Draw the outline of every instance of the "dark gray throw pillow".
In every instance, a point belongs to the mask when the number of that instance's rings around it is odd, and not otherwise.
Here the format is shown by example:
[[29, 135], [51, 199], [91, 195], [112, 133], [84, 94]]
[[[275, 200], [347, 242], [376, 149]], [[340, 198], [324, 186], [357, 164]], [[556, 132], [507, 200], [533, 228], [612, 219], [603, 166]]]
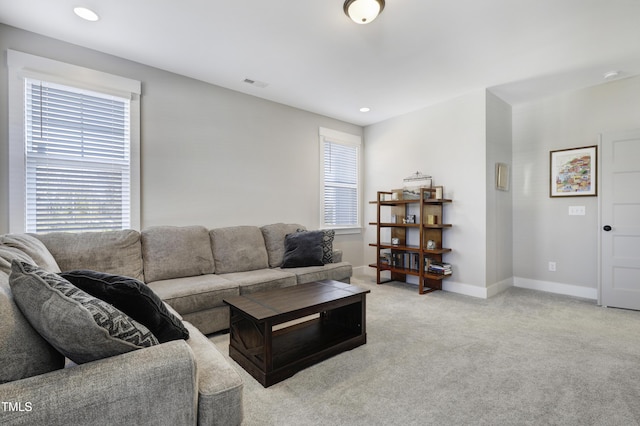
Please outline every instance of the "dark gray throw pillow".
[[93, 296], [111, 304], [135, 320], [149, 328], [161, 344], [168, 341], [189, 338], [189, 333], [180, 320], [168, 310], [160, 298], [145, 284], [133, 278], [115, 275], [88, 270], [75, 270], [59, 274], [59, 275], [86, 292]]
[[[333, 243], [335, 236], [335, 230], [331, 229], [324, 229], [326, 230], [318, 231], [323, 233], [322, 251], [323, 249], [323, 264], [328, 264], [333, 263]], [[298, 228], [296, 232], [308, 232], [306, 229]]]
[[323, 246], [322, 248], [324, 233], [321, 231], [310, 231], [308, 232], [298, 232], [286, 235], [285, 240], [285, 251], [282, 268], [289, 268], [311, 266], [323, 266]]

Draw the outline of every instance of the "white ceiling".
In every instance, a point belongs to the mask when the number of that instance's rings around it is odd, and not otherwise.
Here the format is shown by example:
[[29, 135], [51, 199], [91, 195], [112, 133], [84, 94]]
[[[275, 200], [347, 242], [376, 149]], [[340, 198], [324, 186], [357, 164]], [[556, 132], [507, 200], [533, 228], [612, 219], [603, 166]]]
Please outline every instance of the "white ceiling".
[[[360, 125], [366, 125], [418, 109], [474, 90], [488, 87], [512, 105], [554, 93], [603, 83], [603, 73], [612, 70], [621, 70], [620, 78], [640, 74], [640, 0], [387, 0], [384, 12], [370, 25], [357, 25], [344, 16], [342, 0], [0, 0], [0, 22], [256, 96]], [[90, 7], [100, 15], [100, 21], [92, 23], [78, 19], [71, 10], [78, 5]], [[269, 84], [261, 88], [244, 83], [245, 77]], [[370, 113], [358, 112], [363, 105], [372, 108]]]

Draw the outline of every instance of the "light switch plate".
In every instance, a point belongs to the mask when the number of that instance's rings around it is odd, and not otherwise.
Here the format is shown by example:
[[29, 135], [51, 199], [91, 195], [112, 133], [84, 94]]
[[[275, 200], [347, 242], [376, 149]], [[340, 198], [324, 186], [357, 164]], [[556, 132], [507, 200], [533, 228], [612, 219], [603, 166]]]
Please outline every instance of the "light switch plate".
[[569, 206], [568, 214], [571, 215], [586, 215], [586, 207], [584, 206]]

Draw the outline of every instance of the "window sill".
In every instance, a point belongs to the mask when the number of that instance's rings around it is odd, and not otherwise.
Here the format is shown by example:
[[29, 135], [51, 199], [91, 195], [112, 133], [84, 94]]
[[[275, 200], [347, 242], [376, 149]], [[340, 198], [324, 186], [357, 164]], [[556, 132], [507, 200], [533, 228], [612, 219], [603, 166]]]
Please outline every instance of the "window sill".
[[329, 227], [323, 227], [319, 229], [324, 230], [334, 230], [336, 235], [360, 234], [362, 233], [362, 228], [360, 227], [352, 227], [338, 228], [327, 226]]

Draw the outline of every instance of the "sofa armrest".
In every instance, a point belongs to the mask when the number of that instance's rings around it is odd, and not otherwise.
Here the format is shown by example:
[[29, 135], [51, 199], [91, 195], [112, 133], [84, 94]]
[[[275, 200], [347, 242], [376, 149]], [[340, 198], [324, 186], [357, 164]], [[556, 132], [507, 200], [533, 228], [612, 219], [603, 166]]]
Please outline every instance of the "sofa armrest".
[[338, 263], [342, 262], [343, 252], [342, 250], [338, 249], [334, 249], [333, 252], [333, 259], [332, 263]]
[[191, 336], [187, 342], [192, 350], [199, 368], [198, 383], [199, 394], [198, 409], [198, 425], [219, 426], [237, 426], [241, 424], [243, 419], [243, 383], [241, 377], [210, 340], [196, 329], [190, 322], [184, 322]]
[[164, 424], [195, 425], [197, 420], [197, 371], [193, 353], [185, 341], [173, 341], [167, 343], [80, 365], [74, 366], [33, 377], [0, 385], [0, 393], [3, 405], [0, 409], [0, 424], [23, 425], [49, 424], [70, 425], [109, 424], [150, 425]]

